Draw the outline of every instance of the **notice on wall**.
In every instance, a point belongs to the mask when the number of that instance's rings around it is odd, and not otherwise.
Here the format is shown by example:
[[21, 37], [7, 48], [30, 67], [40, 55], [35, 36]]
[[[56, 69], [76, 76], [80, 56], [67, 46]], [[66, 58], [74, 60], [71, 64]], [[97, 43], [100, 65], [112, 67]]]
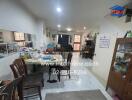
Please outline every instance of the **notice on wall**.
[[106, 35], [104, 35], [100, 37], [99, 43], [99, 47], [102, 48], [109, 48], [110, 44], [110, 37]]

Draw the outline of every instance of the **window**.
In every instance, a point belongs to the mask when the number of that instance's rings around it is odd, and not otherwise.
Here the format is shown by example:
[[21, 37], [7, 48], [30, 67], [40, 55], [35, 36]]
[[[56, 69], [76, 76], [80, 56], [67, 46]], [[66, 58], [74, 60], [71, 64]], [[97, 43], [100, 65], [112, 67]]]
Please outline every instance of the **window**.
[[15, 41], [21, 41], [25, 40], [24, 33], [14, 32]]
[[79, 35], [75, 35], [74, 40], [74, 42], [80, 42], [81, 40], [81, 36]]

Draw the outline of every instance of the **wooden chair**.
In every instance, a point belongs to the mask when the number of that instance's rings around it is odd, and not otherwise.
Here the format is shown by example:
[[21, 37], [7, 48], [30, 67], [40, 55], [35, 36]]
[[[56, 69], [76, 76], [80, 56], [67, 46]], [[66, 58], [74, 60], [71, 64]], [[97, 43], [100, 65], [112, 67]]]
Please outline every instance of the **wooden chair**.
[[67, 63], [65, 65], [61, 65], [57, 66], [58, 73], [57, 77], [58, 76], [59, 81], [60, 81], [60, 77], [63, 76], [65, 75], [61, 75], [61, 71], [63, 70], [67, 70], [67, 76], [68, 74], [70, 80], [71, 77], [70, 72], [70, 68], [72, 57], [72, 53], [70, 52], [69, 51], [67, 59]]
[[[15, 63], [11, 65], [10, 66], [13, 72], [15, 78], [18, 78], [23, 76], [23, 78], [22, 85], [18, 86], [19, 91], [23, 91], [20, 93], [19, 94], [20, 100], [23, 100], [23, 98], [28, 98], [36, 96], [39, 96], [40, 100], [42, 100], [41, 93], [41, 88], [42, 82], [41, 84], [40, 80], [35, 79], [32, 77], [28, 77], [25, 73], [24, 68], [17, 63]], [[28, 93], [24, 93], [27, 91], [30, 91]], [[35, 92], [33, 91], [31, 90], [35, 90]]]
[[[20, 85], [22, 81], [22, 77], [19, 78], [14, 80], [8, 84], [7, 83], [7, 87], [6, 85], [2, 90], [0, 94], [0, 100], [18, 100], [18, 97], [16, 97], [16, 91], [18, 87], [18, 85]], [[20, 92], [20, 91], [19, 90], [19, 92]]]
[[15, 97], [13, 95], [14, 91], [13, 93], [14, 89], [14, 85], [12, 81], [11, 83], [6, 86], [5, 87], [1, 93], [1, 96], [0, 97], [3, 99], [0, 99], [1, 100], [11, 100]]
[[14, 64], [19, 66], [20, 70], [20, 72], [26, 76], [28, 78], [35, 79], [33, 80], [40, 81], [42, 86], [43, 87], [44, 87], [44, 83], [43, 72], [30, 73], [30, 75], [27, 70], [27, 65], [26, 65], [24, 60], [22, 58], [18, 58], [20, 59], [17, 59], [13, 62]]
[[0, 100], [6, 100], [6, 98], [7, 94], [3, 93], [1, 93], [0, 96]]

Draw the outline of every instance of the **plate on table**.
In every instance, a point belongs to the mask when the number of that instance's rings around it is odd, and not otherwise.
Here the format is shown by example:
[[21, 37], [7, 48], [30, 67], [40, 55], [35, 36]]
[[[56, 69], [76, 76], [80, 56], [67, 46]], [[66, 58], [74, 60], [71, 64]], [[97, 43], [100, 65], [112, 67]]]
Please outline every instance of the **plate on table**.
[[45, 60], [51, 60], [52, 57], [48, 55], [47, 56], [43, 56], [42, 59]]

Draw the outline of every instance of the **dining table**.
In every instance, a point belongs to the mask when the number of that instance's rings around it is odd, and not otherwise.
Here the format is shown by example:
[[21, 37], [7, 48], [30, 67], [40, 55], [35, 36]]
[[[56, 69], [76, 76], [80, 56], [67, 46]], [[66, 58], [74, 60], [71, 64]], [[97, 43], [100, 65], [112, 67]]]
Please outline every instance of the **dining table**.
[[64, 61], [64, 60], [61, 54], [44, 54], [40, 53], [38, 54], [37, 54], [30, 58], [29, 59], [25, 59], [25, 63], [27, 64], [31, 64], [35, 66], [34, 67], [33, 70], [35, 68], [36, 69], [38, 68], [34, 65], [38, 65], [47, 67], [48, 65], [49, 69], [49, 78], [48, 82], [53, 83], [58, 81], [53, 79], [52, 81], [51, 78], [51, 69], [54, 68], [56, 67], [54, 66], [61, 65]]
[[28, 59], [27, 59], [24, 61], [28, 64], [36, 64], [47, 65], [58, 64], [63, 62], [63, 59], [61, 54], [40, 54], [36, 57], [32, 57]]

